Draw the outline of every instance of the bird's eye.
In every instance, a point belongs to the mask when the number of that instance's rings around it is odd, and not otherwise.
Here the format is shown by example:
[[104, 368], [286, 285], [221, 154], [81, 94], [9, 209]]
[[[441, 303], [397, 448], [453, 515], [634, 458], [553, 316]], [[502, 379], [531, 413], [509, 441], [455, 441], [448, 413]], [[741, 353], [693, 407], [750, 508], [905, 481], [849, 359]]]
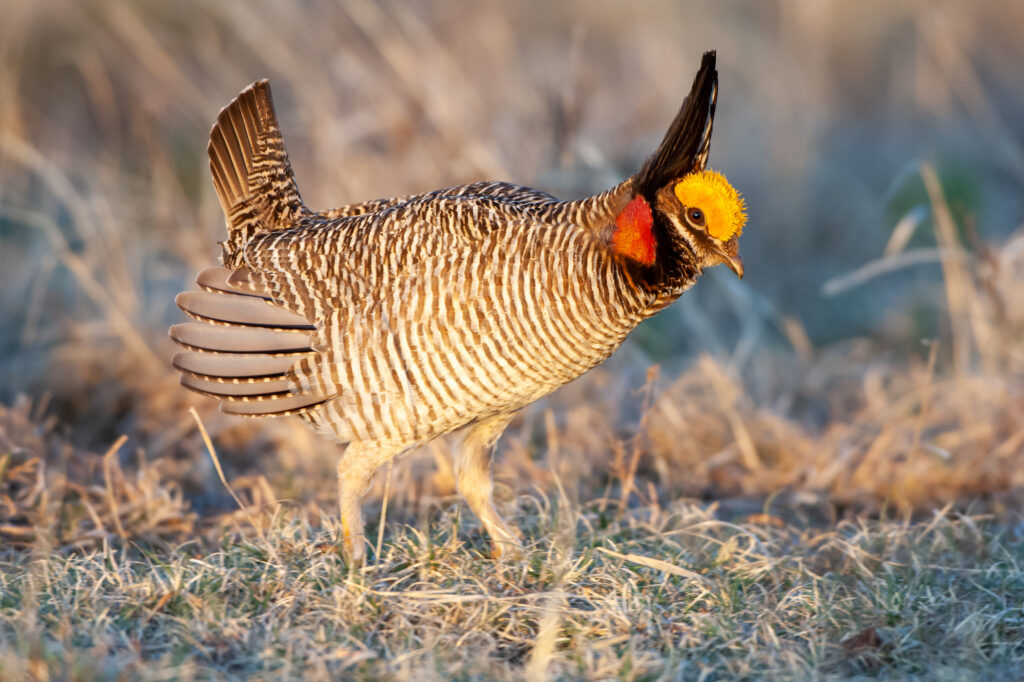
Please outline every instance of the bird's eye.
[[704, 214], [702, 210], [695, 208], [693, 208], [688, 210], [688, 217], [691, 222], [695, 225], [700, 226], [704, 225], [705, 218]]

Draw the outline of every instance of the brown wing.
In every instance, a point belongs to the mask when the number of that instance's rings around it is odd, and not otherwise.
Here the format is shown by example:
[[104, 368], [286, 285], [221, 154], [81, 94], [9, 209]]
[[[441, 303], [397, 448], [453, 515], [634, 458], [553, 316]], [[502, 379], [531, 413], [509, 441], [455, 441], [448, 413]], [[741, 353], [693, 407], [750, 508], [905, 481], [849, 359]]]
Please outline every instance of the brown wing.
[[290, 372], [299, 359], [314, 354], [310, 338], [316, 327], [305, 318], [281, 307], [253, 287], [244, 288], [232, 282], [229, 269], [217, 267], [202, 271], [197, 279], [201, 291], [182, 292], [176, 299], [176, 304], [198, 321], [172, 326], [170, 337], [186, 349], [173, 357], [172, 365], [181, 372], [181, 383], [192, 390], [220, 400], [223, 412], [252, 416], [275, 416], [299, 413], [325, 401], [329, 397], [296, 391]]

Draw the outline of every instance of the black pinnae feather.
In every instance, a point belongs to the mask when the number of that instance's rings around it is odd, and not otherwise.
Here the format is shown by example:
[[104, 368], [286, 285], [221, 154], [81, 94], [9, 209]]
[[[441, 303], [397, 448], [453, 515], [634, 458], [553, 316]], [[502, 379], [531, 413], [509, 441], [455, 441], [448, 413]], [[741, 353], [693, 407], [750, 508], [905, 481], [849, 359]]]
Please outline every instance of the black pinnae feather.
[[690, 92], [655, 153], [649, 157], [636, 177], [636, 187], [639, 192], [649, 197], [666, 184], [695, 170], [704, 170], [707, 160], [717, 95], [718, 74], [716, 68], [716, 52], [708, 51], [704, 55]]

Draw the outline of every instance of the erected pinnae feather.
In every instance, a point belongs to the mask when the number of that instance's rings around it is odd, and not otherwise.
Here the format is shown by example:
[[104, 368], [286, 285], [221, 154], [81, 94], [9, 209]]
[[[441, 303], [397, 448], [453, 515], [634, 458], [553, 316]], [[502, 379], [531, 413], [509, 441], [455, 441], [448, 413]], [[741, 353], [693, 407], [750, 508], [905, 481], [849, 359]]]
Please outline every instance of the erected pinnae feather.
[[707, 161], [717, 100], [718, 74], [716, 68], [716, 52], [710, 51], [704, 54], [700, 68], [695, 78], [689, 95], [684, 102], [655, 153], [650, 156], [636, 177], [636, 185], [639, 192], [649, 196], [668, 183], [695, 170], [703, 170]]

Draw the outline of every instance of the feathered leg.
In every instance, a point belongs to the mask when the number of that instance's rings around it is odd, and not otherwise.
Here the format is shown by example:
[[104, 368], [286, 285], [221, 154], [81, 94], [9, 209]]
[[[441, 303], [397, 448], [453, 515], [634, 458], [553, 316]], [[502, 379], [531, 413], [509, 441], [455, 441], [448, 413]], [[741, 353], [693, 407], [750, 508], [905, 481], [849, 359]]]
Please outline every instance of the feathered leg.
[[361, 502], [378, 468], [401, 453], [404, 447], [370, 442], [351, 442], [337, 464], [339, 501], [343, 551], [346, 558], [353, 565], [358, 566], [363, 564], [365, 560], [366, 543]]
[[492, 554], [496, 558], [508, 552], [521, 553], [522, 549], [518, 534], [503, 521], [495, 509], [492, 498], [493, 484], [491, 470], [492, 448], [512, 418], [511, 414], [491, 417], [468, 427], [455, 457], [455, 470], [457, 490], [480, 520], [492, 539]]

